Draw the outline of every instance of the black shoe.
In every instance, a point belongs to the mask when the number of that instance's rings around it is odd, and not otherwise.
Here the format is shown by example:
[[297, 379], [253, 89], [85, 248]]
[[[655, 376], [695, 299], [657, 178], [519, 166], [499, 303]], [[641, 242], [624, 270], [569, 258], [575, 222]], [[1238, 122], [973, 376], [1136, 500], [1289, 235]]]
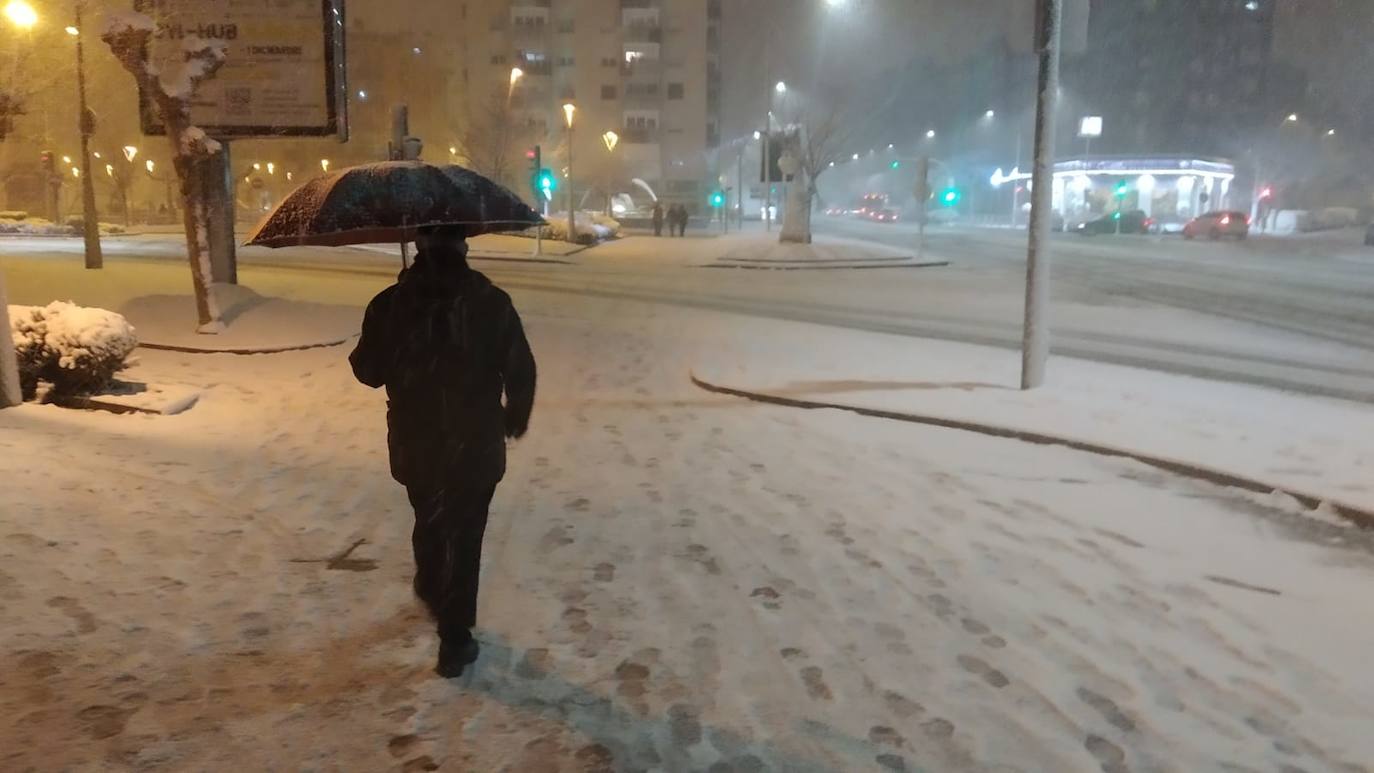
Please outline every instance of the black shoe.
[[457, 641], [445, 640], [441, 641], [435, 672], [443, 678], [457, 678], [463, 674], [467, 666], [477, 659], [480, 648], [477, 640], [469, 636], [465, 639]]

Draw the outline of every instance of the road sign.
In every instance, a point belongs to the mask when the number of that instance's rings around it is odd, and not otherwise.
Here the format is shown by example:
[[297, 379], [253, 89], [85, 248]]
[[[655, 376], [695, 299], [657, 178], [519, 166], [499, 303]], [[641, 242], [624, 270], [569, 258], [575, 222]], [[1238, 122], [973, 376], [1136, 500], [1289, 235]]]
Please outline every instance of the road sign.
[[[346, 140], [346, 88], [344, 42], [344, 0], [273, 0], [269, 2], [227, 2], [223, 0], [136, 0], [135, 9], [152, 17], [158, 27], [147, 56], [166, 78], [179, 69], [185, 58], [185, 44], [196, 37], [225, 46], [226, 60], [215, 77], [199, 85], [190, 112], [191, 122], [215, 138], [337, 135]], [[149, 94], [140, 94], [143, 131], [148, 134], [165, 134]]]

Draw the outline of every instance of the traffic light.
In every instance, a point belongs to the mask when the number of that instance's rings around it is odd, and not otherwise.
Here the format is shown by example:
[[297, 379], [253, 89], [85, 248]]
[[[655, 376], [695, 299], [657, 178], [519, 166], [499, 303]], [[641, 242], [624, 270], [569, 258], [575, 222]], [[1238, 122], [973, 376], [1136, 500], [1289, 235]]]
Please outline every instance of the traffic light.
[[942, 205], [948, 207], [952, 207], [957, 206], [961, 199], [961, 191], [956, 187], [948, 187], [941, 192], [939, 198]]
[[714, 208], [719, 208], [725, 206], [725, 196], [723, 192], [719, 191], [715, 191], [710, 195], [709, 200], [710, 205]]
[[556, 177], [550, 169], [541, 169], [538, 173], [536, 186], [540, 194], [548, 201], [552, 201], [553, 197], [553, 193], [557, 187]]
[[1117, 183], [1114, 192], [1117, 199], [1124, 199], [1127, 195], [1129, 188], [1128, 183], [1124, 180]]
[[890, 164], [890, 168], [893, 170], [897, 170], [900, 169], [900, 160], [893, 160]]

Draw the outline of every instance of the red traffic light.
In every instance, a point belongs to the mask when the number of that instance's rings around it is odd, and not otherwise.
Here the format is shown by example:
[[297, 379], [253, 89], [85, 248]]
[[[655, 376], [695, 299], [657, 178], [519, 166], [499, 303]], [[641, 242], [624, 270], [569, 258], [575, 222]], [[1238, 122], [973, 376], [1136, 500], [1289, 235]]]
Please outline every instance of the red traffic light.
[[525, 154], [527, 159], [532, 160], [536, 158], [536, 151], [533, 149], [528, 149]]

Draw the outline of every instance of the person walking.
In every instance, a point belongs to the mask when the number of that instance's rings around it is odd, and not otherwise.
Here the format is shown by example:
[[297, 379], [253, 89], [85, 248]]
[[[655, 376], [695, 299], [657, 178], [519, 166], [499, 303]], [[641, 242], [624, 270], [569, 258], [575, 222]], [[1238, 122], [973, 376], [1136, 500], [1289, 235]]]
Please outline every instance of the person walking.
[[379, 293], [366, 308], [359, 342], [349, 358], [357, 380], [372, 388], [386, 387], [389, 456], [392, 476], [405, 487], [416, 517], [411, 540], [416, 567], [413, 588], [435, 621], [440, 641], [436, 673], [446, 678], [457, 677], [477, 658], [479, 646], [472, 633], [476, 618], [481, 546], [491, 500], [506, 467], [506, 439], [521, 438], [527, 430], [535, 392], [536, 366], [519, 317], [508, 294], [468, 266], [466, 235], [461, 226], [433, 226], [420, 229], [413, 266], [402, 271], [396, 283]]
[[652, 223], [655, 237], [661, 237], [664, 223], [664, 211], [660, 202], [655, 201], [652, 211]]

